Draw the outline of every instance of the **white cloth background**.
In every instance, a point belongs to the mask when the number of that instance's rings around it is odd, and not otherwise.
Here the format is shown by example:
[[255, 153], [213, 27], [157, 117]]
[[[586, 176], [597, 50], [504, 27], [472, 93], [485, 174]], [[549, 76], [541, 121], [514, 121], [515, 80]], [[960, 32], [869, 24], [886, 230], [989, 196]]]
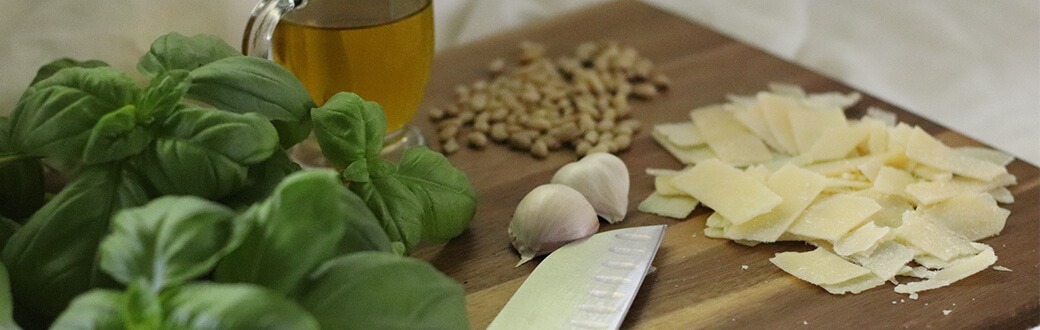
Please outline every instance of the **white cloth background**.
[[[824, 1], [820, 0], [644, 0], [650, 4], [712, 28], [886, 100], [981, 141], [1007, 151], [1034, 164], [1040, 164], [1040, 0], [978, 1], [921, 0], [917, 1], [881, 0]], [[39, 66], [64, 55], [80, 59], [100, 59], [129, 72], [153, 39], [171, 30], [186, 34], [207, 33], [217, 35], [238, 47], [245, 20], [256, 0], [179, 0], [175, 1], [139, 0], [77, 1], [71, 0], [12, 0], [0, 2], [0, 114], [7, 114]], [[434, 0], [437, 48], [444, 49], [604, 0]]]

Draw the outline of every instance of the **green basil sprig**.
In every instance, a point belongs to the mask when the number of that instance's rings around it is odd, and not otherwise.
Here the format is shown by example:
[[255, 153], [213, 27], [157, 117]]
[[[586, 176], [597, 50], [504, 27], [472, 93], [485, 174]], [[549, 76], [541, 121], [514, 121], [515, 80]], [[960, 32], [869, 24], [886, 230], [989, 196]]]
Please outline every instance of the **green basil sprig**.
[[191, 83], [186, 95], [187, 98], [206, 103], [220, 109], [238, 113], [256, 113], [270, 120], [277, 127], [281, 145], [285, 148], [293, 146], [306, 138], [311, 131], [309, 113], [315, 104], [301, 82], [278, 64], [264, 59], [244, 56], [218, 38], [206, 35], [188, 37], [172, 32], [159, 38], [152, 45], [151, 49], [139, 61], [138, 70], [151, 77], [157, 77], [164, 72], [183, 70], [190, 72]]
[[301, 280], [325, 260], [340, 255], [363, 250], [392, 251], [390, 240], [380, 227], [374, 215], [366, 209], [361, 199], [343, 187], [334, 171], [328, 170], [311, 170], [292, 174], [281, 182], [268, 199], [243, 213], [242, 220], [254, 222], [256, 229], [246, 236], [242, 245], [220, 261], [215, 273], [215, 279], [224, 282], [245, 282], [258, 284], [287, 295], [294, 291]]
[[344, 169], [342, 175], [351, 190], [358, 194], [378, 218], [391, 239], [403, 245], [410, 252], [421, 240], [444, 241], [457, 236], [463, 232], [476, 211], [476, 193], [464, 173], [452, 166], [445, 157], [422, 146], [412, 147], [404, 152], [398, 165], [379, 158], [386, 129], [386, 117], [381, 107], [352, 93], [344, 92], [334, 95], [323, 107], [312, 109], [315, 136], [325, 157], [333, 164]]
[[83, 163], [83, 154], [92, 131], [103, 117], [134, 103], [139, 89], [129, 75], [109, 67], [85, 68], [74, 67], [61, 70], [50, 77], [40, 81], [24, 92], [10, 118], [10, 144], [14, 152], [26, 155], [70, 161], [76, 163]]

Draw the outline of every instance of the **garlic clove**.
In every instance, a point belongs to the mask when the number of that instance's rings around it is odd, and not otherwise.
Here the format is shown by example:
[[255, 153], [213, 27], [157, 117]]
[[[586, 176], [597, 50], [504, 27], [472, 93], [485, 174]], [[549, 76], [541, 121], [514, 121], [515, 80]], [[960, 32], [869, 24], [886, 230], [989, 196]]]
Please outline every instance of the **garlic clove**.
[[599, 222], [594, 209], [582, 194], [570, 187], [560, 184], [544, 184], [530, 191], [520, 202], [508, 227], [508, 233], [516, 250], [520, 253], [521, 259], [516, 267], [536, 257], [547, 254], [572, 241], [590, 236], [598, 231]]
[[561, 167], [552, 178], [551, 182], [570, 186], [582, 194], [593, 207], [598, 215], [602, 217], [609, 223], [616, 223], [622, 221], [626, 215], [628, 206], [628, 196], [630, 185], [629, 172], [623, 161], [615, 155], [608, 153], [594, 153], [584, 157], [580, 160]]

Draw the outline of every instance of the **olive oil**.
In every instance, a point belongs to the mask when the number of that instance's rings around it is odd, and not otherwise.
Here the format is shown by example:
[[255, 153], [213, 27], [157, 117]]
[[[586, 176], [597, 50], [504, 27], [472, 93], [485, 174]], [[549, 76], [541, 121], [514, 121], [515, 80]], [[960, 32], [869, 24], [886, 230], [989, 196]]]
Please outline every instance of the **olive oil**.
[[433, 13], [430, 1], [348, 1], [310, 0], [306, 6], [291, 12], [280, 20], [272, 38], [272, 52], [274, 59], [299, 78], [319, 106], [336, 93], [343, 91], [356, 93], [364, 99], [379, 103], [386, 113], [388, 125], [387, 132], [392, 133], [404, 127], [416, 112], [425, 92], [434, 50]]

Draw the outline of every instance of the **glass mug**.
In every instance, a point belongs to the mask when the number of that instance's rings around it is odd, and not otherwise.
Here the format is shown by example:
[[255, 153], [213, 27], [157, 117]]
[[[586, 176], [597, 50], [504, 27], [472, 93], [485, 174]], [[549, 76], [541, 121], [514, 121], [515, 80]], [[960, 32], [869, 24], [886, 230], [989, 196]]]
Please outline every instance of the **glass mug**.
[[[304, 85], [318, 106], [338, 92], [345, 91], [356, 93], [364, 99], [379, 103], [386, 112], [388, 133], [384, 139], [384, 155], [391, 149], [402, 149], [407, 146], [425, 144], [417, 128], [407, 125], [416, 113], [424, 94], [431, 67], [434, 50], [433, 13], [431, 0], [262, 0], [254, 9], [243, 38], [243, 50], [245, 54], [272, 59], [292, 72]], [[311, 139], [301, 147], [316, 149], [316, 143]]]

